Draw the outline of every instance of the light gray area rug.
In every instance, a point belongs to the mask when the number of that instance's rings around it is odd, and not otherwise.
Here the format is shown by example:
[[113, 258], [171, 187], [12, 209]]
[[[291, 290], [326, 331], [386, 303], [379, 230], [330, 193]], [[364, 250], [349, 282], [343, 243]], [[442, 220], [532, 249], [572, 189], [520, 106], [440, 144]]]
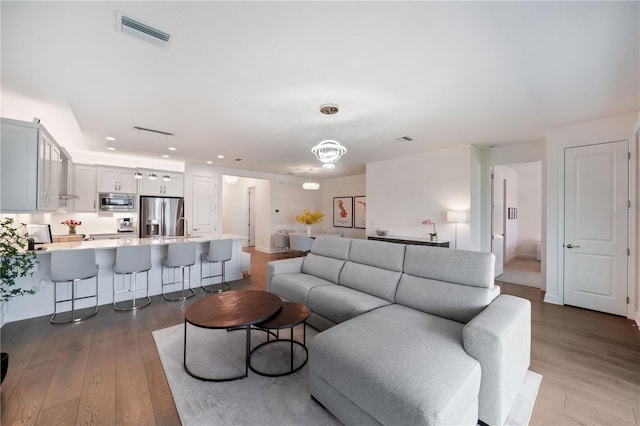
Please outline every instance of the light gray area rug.
[[[310, 397], [308, 389], [308, 365], [292, 375], [280, 377], [263, 377], [249, 370], [249, 377], [240, 380], [227, 382], [205, 382], [189, 376], [183, 368], [183, 353], [184, 323], [152, 332], [162, 363], [182, 424], [186, 426], [215, 425], [340, 425], [339, 421]], [[245, 339], [244, 331], [207, 330], [189, 326], [187, 331], [188, 341], [187, 364], [195, 374], [213, 377], [225, 377], [241, 374], [244, 370], [243, 358]], [[515, 426], [528, 424], [542, 376], [529, 370], [506, 423]], [[264, 348], [255, 354], [252, 360], [253, 367], [273, 373], [286, 370], [289, 362], [288, 347], [280, 343]], [[251, 338], [253, 347], [266, 340], [265, 332], [253, 331]], [[307, 346], [317, 333], [315, 329], [307, 326]], [[302, 359], [303, 351], [296, 349], [295, 361]], [[296, 338], [301, 338], [301, 327], [296, 327]]]
[[496, 281], [500, 281], [508, 283], [540, 288], [542, 283], [542, 276], [540, 272], [519, 271], [515, 270], [507, 270], [500, 275], [495, 278]]

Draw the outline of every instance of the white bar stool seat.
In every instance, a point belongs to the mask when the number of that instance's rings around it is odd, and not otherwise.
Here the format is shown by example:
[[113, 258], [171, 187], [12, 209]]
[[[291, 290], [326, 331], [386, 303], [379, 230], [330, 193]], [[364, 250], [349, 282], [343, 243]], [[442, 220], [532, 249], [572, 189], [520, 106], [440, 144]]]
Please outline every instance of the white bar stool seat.
[[[50, 278], [54, 285], [54, 312], [50, 320], [51, 323], [58, 324], [76, 322], [80, 321], [94, 315], [98, 312], [98, 277], [99, 267], [96, 263], [95, 258], [95, 253], [93, 249], [82, 249], [78, 250], [64, 250], [51, 252], [51, 271]], [[88, 308], [93, 308], [91, 312], [80, 317], [76, 317], [75, 306], [76, 301], [95, 297], [95, 305]], [[78, 282], [92, 278], [95, 278], [95, 293], [83, 296], [78, 296]], [[71, 294], [70, 298], [58, 300], [58, 283], [63, 283], [67, 282], [71, 284]], [[67, 302], [71, 302], [70, 319], [59, 319], [58, 304]]]
[[[138, 309], [146, 306], [150, 304], [151, 300], [149, 296], [149, 271], [152, 267], [151, 258], [151, 247], [147, 245], [139, 246], [118, 246], [116, 250], [116, 256], [113, 268], [113, 309], [117, 311], [129, 311]], [[125, 275], [130, 275], [129, 287], [125, 289], [116, 291], [116, 275], [122, 275], [123, 286], [124, 288]], [[146, 288], [137, 288], [136, 278], [137, 273], [146, 272]], [[126, 300], [116, 301], [117, 294], [131, 293], [131, 306], [127, 307], [122, 306]], [[137, 293], [141, 290], [146, 290], [143, 304], [137, 304]]]
[[[208, 292], [214, 292], [212, 291], [222, 292], [225, 288], [230, 289], [231, 285], [226, 282], [225, 277], [225, 263], [231, 259], [232, 255], [232, 251], [233, 239], [223, 239], [221, 240], [211, 240], [209, 244], [209, 251], [206, 253], [202, 253], [200, 257], [200, 279], [202, 289]], [[203, 268], [205, 263], [221, 263], [221, 274], [213, 274], [205, 276]], [[219, 289], [208, 288], [203, 284], [203, 280], [217, 277], [221, 277], [220, 283], [209, 284], [211, 286], [216, 285], [220, 285]]]
[[[192, 297], [197, 293], [190, 287], [190, 279], [185, 281], [185, 272], [185, 268], [189, 268], [189, 278], [191, 274], [191, 268], [196, 262], [196, 242], [185, 242], [183, 243], [171, 243], [167, 245], [168, 249], [167, 256], [162, 259], [162, 295], [165, 300], [174, 301], [180, 301]], [[165, 287], [170, 285], [182, 283], [181, 297], [169, 297], [165, 291]], [[164, 272], [165, 268], [174, 270], [174, 281], [168, 282], [164, 282]], [[175, 281], [175, 269], [181, 268], [181, 281]], [[185, 288], [186, 281], [189, 281], [189, 287]]]

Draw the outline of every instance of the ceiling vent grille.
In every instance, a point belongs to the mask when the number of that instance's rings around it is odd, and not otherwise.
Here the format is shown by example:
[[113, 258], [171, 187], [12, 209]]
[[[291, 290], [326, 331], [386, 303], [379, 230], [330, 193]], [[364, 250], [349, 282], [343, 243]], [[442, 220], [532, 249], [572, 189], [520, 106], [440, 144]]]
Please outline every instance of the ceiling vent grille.
[[395, 139], [397, 140], [395, 141], [402, 142], [410, 142], [414, 140], [414, 139], [408, 136], [403, 136]]
[[168, 45], [170, 38], [170, 34], [152, 27], [138, 20], [125, 15], [118, 11], [117, 14], [117, 30], [154, 44], [164, 47]]

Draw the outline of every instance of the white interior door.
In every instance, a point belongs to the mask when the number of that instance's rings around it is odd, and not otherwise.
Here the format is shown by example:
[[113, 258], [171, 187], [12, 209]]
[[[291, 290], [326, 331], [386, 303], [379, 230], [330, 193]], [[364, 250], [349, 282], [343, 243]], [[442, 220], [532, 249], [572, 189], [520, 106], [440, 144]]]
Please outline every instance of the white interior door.
[[566, 149], [565, 154], [564, 283], [564, 303], [570, 305], [626, 316], [627, 312], [628, 222], [628, 196], [629, 150], [627, 141], [621, 141]]
[[211, 235], [217, 232], [216, 226], [217, 220], [217, 180], [215, 177], [194, 175], [193, 180], [193, 198], [192, 202], [193, 222], [192, 228], [195, 235]]
[[248, 211], [249, 241], [248, 243], [249, 247], [254, 247], [256, 239], [256, 187], [248, 187]]
[[491, 189], [491, 230], [492, 252], [495, 256], [495, 276], [497, 277], [503, 273], [503, 252], [504, 254], [503, 238], [501, 230], [501, 226], [497, 225], [501, 222], [500, 216], [502, 213], [502, 191], [497, 186], [495, 175], [492, 169], [491, 180], [492, 178]]

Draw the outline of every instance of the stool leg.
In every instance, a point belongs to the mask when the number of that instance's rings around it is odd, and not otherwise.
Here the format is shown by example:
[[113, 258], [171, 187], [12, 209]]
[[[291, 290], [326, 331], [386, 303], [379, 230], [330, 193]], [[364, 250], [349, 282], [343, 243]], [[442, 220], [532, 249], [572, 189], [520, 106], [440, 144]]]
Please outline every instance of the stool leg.
[[75, 294], [76, 280], [73, 280], [71, 283], [72, 290], [71, 305], [71, 314], [72, 322], [75, 322]]
[[136, 277], [137, 273], [133, 271], [132, 276], [132, 282], [131, 286], [133, 294], [132, 297], [132, 305], [131, 309], [133, 310], [136, 309], [136, 293], [137, 295], [136, 286]]

